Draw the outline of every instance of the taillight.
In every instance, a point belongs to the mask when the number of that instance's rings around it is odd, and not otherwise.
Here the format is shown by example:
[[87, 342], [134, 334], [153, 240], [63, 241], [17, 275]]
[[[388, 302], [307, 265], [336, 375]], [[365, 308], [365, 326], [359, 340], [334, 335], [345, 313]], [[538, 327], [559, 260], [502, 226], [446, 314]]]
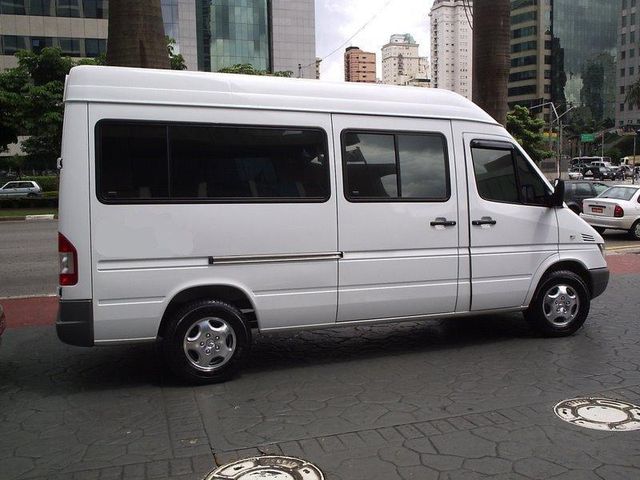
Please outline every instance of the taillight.
[[70, 241], [60, 233], [58, 233], [59, 268], [59, 284], [62, 286], [69, 286], [76, 285], [78, 281], [77, 264], [77, 251]]
[[615, 205], [614, 212], [614, 217], [623, 217], [624, 215], [624, 211], [622, 207], [618, 205]]

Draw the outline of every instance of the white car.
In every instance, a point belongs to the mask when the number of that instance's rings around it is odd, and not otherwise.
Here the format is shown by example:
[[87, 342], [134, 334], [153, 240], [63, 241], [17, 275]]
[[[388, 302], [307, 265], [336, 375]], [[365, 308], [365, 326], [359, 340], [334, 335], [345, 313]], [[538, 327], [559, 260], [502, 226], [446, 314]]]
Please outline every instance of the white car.
[[634, 239], [640, 240], [640, 186], [630, 185], [616, 185], [603, 192], [598, 197], [584, 200], [582, 218], [600, 233], [607, 229], [627, 230]]
[[0, 188], [0, 197], [6, 197], [13, 196], [11, 197], [30, 196], [39, 196], [42, 192], [41, 187], [34, 181], [11, 181], [8, 182]]

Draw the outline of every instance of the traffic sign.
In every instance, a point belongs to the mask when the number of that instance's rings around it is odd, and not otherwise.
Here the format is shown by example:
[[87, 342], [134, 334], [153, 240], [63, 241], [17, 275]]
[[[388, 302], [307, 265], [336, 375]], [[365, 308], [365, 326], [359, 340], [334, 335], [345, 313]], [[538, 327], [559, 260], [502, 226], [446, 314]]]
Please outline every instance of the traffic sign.
[[583, 133], [582, 135], [581, 133], [581, 142], [586, 143], [594, 142], [595, 140], [595, 134], [587, 134]]

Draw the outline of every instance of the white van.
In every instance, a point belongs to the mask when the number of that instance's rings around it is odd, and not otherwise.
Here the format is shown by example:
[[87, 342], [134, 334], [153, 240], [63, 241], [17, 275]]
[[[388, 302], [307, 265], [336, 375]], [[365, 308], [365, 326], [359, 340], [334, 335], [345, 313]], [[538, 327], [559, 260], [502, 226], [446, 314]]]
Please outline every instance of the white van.
[[252, 333], [521, 311], [544, 336], [572, 335], [586, 321], [591, 300], [605, 290], [609, 278], [601, 236], [562, 203], [562, 183], [554, 190], [506, 130], [473, 103], [452, 92], [442, 90], [205, 73], [85, 66], [73, 68], [66, 82], [59, 204], [60, 308], [56, 331], [65, 343], [86, 346], [159, 340], [168, 363], [177, 374], [197, 383], [228, 379], [248, 352]]

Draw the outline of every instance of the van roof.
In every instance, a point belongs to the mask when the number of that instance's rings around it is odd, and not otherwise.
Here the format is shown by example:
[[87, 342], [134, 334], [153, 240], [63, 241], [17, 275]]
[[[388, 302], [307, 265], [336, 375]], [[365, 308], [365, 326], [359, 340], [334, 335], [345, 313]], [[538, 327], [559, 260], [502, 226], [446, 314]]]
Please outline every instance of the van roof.
[[199, 72], [96, 66], [79, 66], [72, 68], [66, 80], [65, 93], [65, 102], [83, 102], [195, 106], [210, 106], [278, 110], [419, 117], [466, 120], [494, 124], [498, 123], [479, 107], [462, 96], [448, 90], [425, 88], [341, 82], [329, 82], [314, 80]]

